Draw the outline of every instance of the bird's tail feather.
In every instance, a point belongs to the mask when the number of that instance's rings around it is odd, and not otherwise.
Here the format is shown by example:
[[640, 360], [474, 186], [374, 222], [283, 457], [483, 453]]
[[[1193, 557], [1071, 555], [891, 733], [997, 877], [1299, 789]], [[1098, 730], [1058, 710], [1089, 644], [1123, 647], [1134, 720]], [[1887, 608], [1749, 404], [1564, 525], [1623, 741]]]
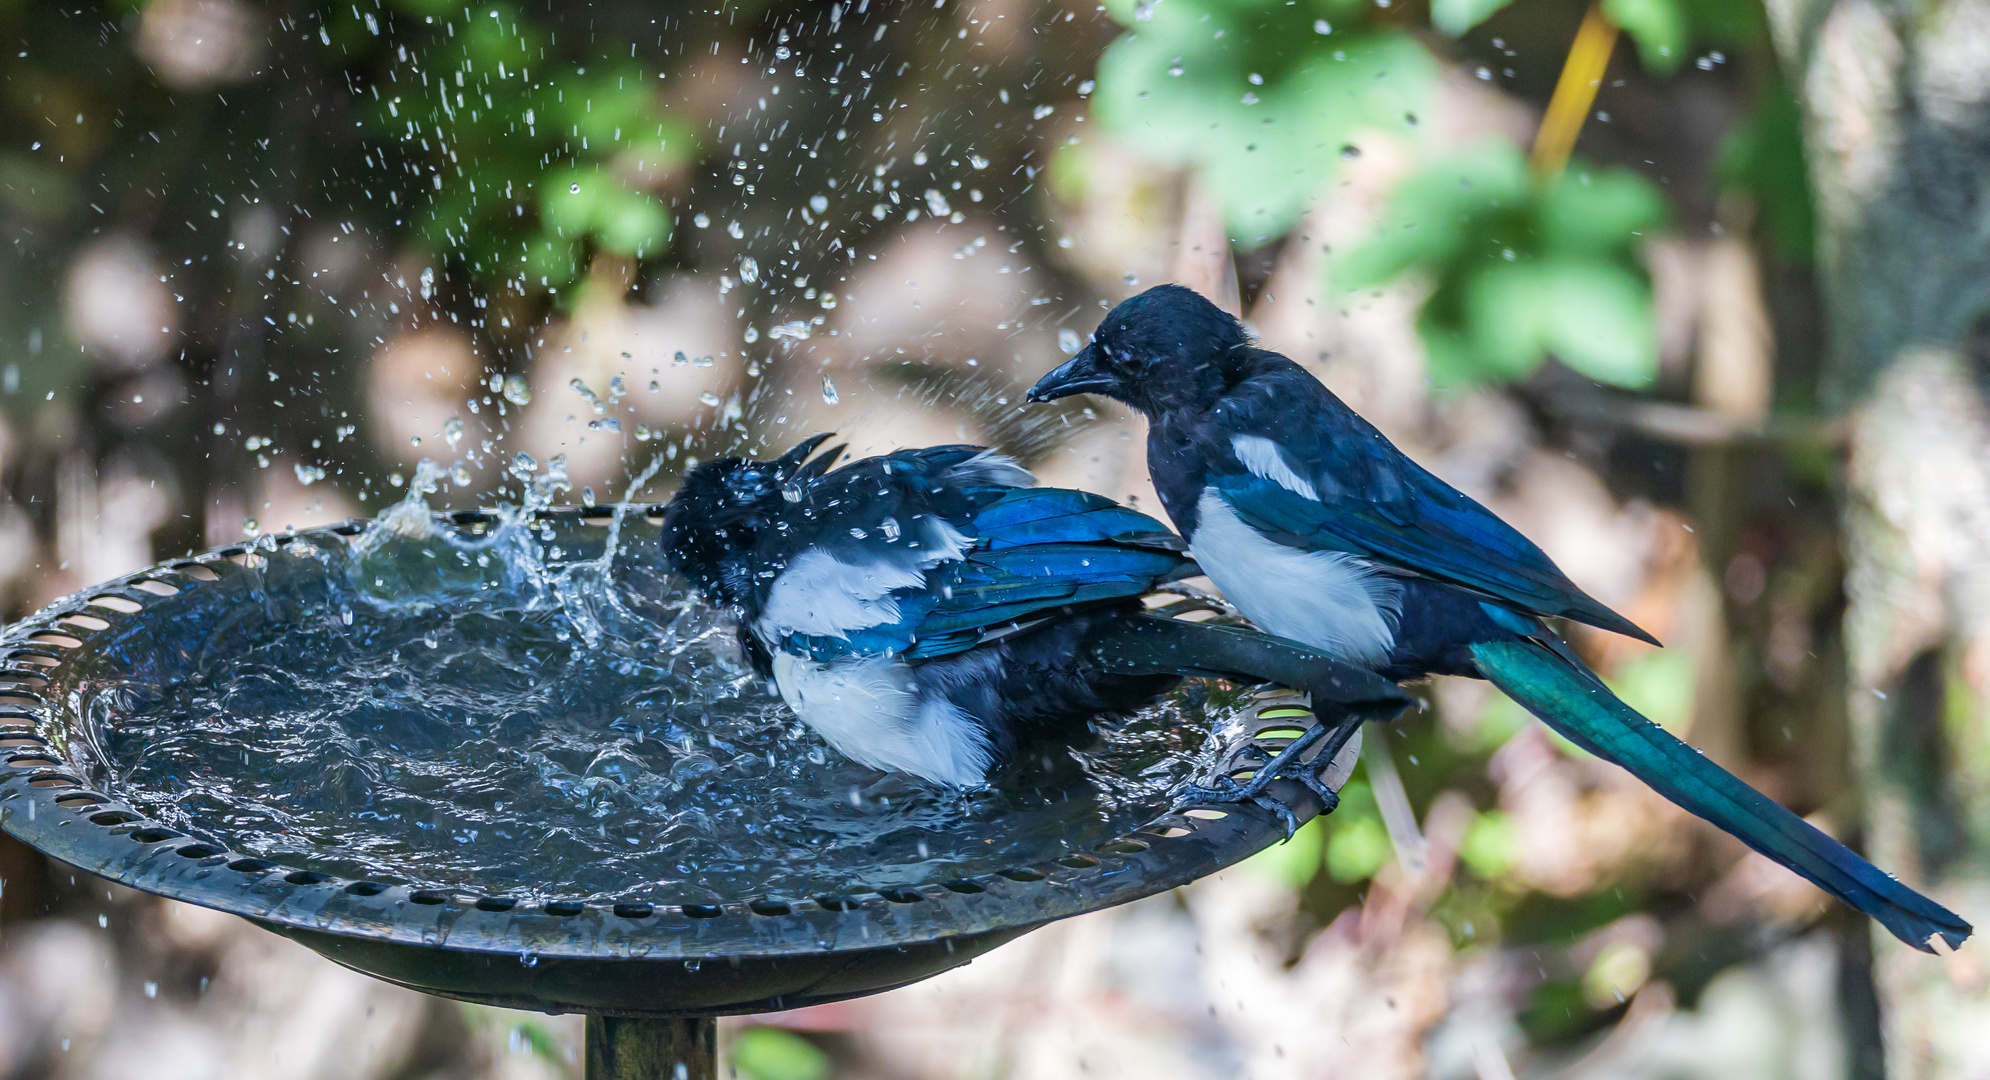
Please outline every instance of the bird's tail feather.
[[1931, 936], [1940, 935], [1951, 948], [1960, 945], [1973, 932], [1969, 923], [1889, 875], [1717, 765], [1618, 699], [1594, 675], [1535, 641], [1488, 642], [1471, 647], [1478, 668], [1486, 678], [1559, 733], [1593, 753], [1620, 766], [1676, 804], [1732, 834], [1757, 851], [1797, 873], [1886, 926], [1898, 939], [1929, 953]]

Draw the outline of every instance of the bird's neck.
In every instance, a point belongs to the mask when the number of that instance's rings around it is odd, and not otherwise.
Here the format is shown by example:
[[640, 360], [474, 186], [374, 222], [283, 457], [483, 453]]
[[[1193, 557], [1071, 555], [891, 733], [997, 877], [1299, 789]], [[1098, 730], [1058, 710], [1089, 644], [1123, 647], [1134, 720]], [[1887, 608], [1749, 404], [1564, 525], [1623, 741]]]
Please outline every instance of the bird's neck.
[[1147, 448], [1149, 473], [1163, 506], [1177, 531], [1185, 538], [1191, 539], [1199, 523], [1197, 505], [1202, 490], [1205, 486], [1206, 456], [1196, 436], [1198, 414], [1185, 411], [1172, 411], [1151, 418]]

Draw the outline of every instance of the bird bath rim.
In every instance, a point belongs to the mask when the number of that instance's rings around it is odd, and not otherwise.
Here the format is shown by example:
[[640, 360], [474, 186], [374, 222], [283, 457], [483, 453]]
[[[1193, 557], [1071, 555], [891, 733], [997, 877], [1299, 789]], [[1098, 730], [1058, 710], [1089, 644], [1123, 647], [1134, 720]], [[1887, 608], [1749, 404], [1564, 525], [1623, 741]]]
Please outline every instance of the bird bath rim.
[[[64, 701], [80, 683], [117, 677], [116, 648], [144, 648], [148, 612], [163, 620], [192, 601], [244, 583], [296, 543], [343, 544], [368, 527], [353, 523], [274, 536], [166, 562], [73, 595], [0, 632], [0, 828], [57, 860], [136, 889], [247, 918], [359, 970], [427, 992], [515, 1007], [629, 1016], [680, 1016], [762, 1011], [876, 992], [935, 974], [1042, 924], [1166, 891], [1216, 871], [1284, 837], [1284, 824], [1270, 811], [1251, 805], [1193, 806], [1167, 812], [1091, 849], [971, 877], [815, 896], [756, 895], [708, 905], [635, 894], [614, 902], [547, 900], [341, 877], [219, 848], [147, 818], [114, 796], [88, 788], [68, 747], [75, 713]], [[1217, 757], [1220, 771], [1247, 769], [1276, 749], [1296, 725], [1291, 709], [1260, 709]], [[537, 511], [539, 524], [577, 530], [607, 525], [617, 510], [591, 506]], [[1303, 821], [1322, 809], [1301, 784], [1279, 780], [1270, 792]], [[498, 520], [490, 511], [437, 514], [439, 524], [472, 531]], [[1331, 762], [1318, 764], [1346, 776], [1354, 743]], [[626, 520], [656, 522], [660, 508], [649, 506]]]

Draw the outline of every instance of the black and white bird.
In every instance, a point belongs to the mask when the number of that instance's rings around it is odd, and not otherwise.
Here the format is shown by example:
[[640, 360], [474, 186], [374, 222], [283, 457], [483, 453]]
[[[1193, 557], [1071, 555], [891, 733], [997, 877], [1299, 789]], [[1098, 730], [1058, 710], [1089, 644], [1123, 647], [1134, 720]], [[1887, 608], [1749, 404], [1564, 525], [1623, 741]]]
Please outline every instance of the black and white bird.
[[1545, 620], [1567, 619], [1657, 644], [1649, 635], [1575, 586], [1543, 551], [1487, 509], [1416, 464], [1297, 363], [1251, 343], [1238, 320], [1186, 287], [1163, 284], [1122, 303], [1107, 315], [1090, 344], [1030, 389], [1031, 401], [1095, 392], [1123, 401], [1149, 418], [1148, 467], [1163, 504], [1205, 573], [1253, 624], [1398, 681], [1443, 673], [1488, 679], [1568, 739], [1625, 768], [1660, 793], [1884, 923], [1899, 938], [1925, 951], [1936, 935], [1955, 947], [1971, 933], [1968, 922], [1897, 881], [1628, 707], [1566, 645]]
[[1186, 624], [1144, 616], [1141, 596], [1198, 571], [1177, 538], [1154, 519], [1087, 492], [1033, 487], [1033, 477], [1009, 459], [978, 446], [954, 445], [905, 450], [832, 468], [840, 449], [812, 456], [828, 437], [817, 435], [770, 462], [726, 457], [694, 466], [663, 515], [663, 547], [670, 564], [709, 599], [732, 610], [744, 652], [797, 714], [840, 753], [862, 764], [960, 787], [979, 785], [1029, 743], [1078, 740], [1098, 721], [1124, 716], [1172, 687], [1183, 674], [1225, 675], [1293, 683], [1342, 704], [1399, 709], [1407, 699], [1396, 686], [1291, 644], [1234, 628]]

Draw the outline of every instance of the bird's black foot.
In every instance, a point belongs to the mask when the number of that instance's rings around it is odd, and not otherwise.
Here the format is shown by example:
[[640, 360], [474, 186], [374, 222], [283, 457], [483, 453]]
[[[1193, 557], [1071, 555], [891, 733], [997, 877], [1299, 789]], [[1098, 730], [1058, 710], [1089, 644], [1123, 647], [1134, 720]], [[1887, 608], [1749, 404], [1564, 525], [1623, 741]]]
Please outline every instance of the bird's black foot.
[[[1179, 790], [1176, 801], [1177, 810], [1194, 803], [1254, 803], [1276, 814], [1285, 825], [1288, 838], [1297, 830], [1299, 823], [1289, 807], [1282, 801], [1270, 796], [1267, 789], [1273, 780], [1286, 779], [1301, 782], [1321, 800], [1323, 814], [1331, 812], [1339, 803], [1338, 794], [1328, 786], [1322, 776], [1325, 764], [1337, 756], [1358, 728], [1361, 720], [1351, 717], [1335, 725], [1316, 724], [1309, 727], [1246, 780], [1220, 775], [1212, 778], [1209, 785], [1188, 783]], [[1305, 760], [1306, 752], [1324, 739], [1329, 741], [1314, 760]]]

